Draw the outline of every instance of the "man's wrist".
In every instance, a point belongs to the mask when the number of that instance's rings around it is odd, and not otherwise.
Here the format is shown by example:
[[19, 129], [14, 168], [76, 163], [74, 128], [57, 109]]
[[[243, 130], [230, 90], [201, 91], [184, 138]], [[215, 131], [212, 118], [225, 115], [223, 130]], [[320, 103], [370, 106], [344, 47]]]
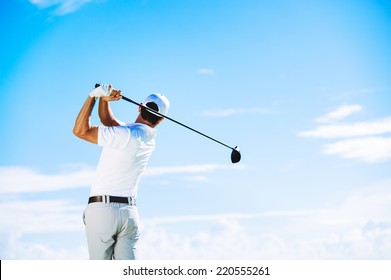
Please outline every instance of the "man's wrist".
[[104, 95], [103, 97], [101, 97], [99, 98], [100, 102], [110, 103], [108, 102], [112, 100], [109, 99], [107, 97], [106, 99]]

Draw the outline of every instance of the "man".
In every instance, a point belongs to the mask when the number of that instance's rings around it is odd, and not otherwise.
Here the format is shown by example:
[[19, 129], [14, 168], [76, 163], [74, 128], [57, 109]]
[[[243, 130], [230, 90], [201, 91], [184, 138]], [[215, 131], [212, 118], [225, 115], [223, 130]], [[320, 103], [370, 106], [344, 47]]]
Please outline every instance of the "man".
[[[138, 211], [136, 205], [137, 188], [141, 176], [145, 169], [151, 154], [155, 147], [156, 126], [164, 119], [143, 107], [138, 108], [139, 113], [134, 124], [126, 124], [116, 119], [108, 103], [121, 99], [121, 90], [113, 89], [111, 85], [101, 85], [90, 92], [88, 97], [78, 115], [74, 126], [73, 133], [80, 138], [103, 147], [102, 153], [98, 164], [95, 177], [92, 183], [88, 204], [84, 212], [84, 219], [90, 259], [136, 259], [136, 245], [140, 235]], [[160, 94], [150, 94], [142, 104], [164, 115], [168, 113], [169, 103], [166, 97]], [[103, 126], [95, 126], [90, 124], [90, 116], [97, 98], [99, 98], [99, 116]]]

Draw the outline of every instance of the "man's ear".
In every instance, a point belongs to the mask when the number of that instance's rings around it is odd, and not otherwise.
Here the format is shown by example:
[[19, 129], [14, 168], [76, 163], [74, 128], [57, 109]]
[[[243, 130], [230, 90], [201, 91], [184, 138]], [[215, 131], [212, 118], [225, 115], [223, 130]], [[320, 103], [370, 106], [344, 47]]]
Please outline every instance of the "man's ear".
[[138, 111], [140, 114], [141, 110], [141, 106], [138, 107]]

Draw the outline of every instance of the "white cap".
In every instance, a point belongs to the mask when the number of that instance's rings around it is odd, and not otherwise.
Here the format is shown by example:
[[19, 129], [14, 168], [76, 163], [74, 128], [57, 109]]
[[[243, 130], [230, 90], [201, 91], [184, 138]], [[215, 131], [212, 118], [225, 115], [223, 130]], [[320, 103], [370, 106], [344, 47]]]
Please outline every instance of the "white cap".
[[142, 104], [145, 105], [150, 102], [154, 102], [158, 107], [158, 112], [163, 115], [167, 115], [169, 108], [170, 104], [167, 98], [163, 95], [159, 93], [153, 93], [148, 96]]

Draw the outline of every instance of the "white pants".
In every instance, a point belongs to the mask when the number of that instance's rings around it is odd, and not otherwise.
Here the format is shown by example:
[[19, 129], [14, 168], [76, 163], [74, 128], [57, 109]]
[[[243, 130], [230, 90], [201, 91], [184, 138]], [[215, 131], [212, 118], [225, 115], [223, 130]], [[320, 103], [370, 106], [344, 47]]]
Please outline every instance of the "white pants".
[[90, 259], [94, 260], [113, 259], [125, 260], [136, 259], [136, 245], [140, 235], [139, 226], [139, 217], [137, 208], [135, 205], [131, 206], [127, 204], [117, 203], [109, 203], [97, 202], [88, 204], [84, 212], [83, 218], [84, 220]]

